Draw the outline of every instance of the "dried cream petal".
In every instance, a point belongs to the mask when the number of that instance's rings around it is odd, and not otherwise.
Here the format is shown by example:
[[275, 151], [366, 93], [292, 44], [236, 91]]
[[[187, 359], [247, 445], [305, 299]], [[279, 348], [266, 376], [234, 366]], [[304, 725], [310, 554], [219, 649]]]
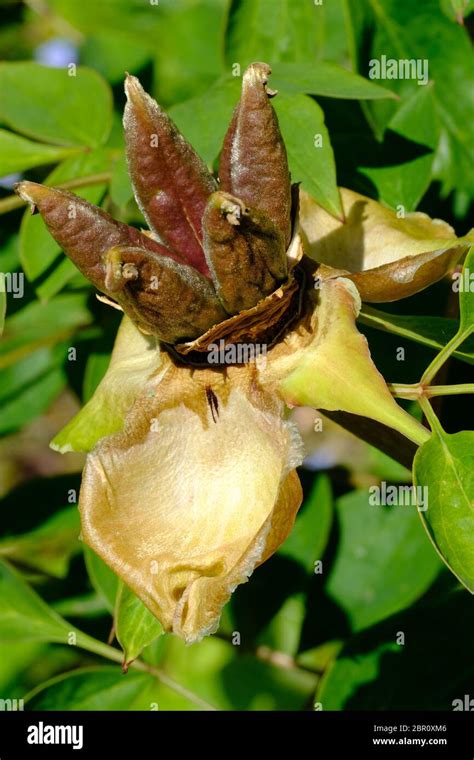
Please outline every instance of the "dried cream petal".
[[197, 372], [172, 366], [156, 389], [158, 395], [143, 394], [126, 420], [125, 431], [102, 440], [87, 458], [80, 500], [84, 539], [107, 563], [132, 588], [167, 629], [192, 642], [216, 630], [222, 608], [237, 585], [247, 580], [256, 566], [276, 550], [289, 533], [301, 500], [301, 488], [294, 467], [301, 462], [301, 442], [292, 424], [282, 419], [282, 403], [256, 385], [254, 367], [228, 368], [226, 375], [205, 370]]
[[389, 302], [412, 295], [440, 279], [450, 270], [467, 250], [474, 240], [472, 233], [463, 238], [457, 238], [451, 226], [444, 221], [432, 219], [422, 212], [409, 213], [399, 218], [396, 213], [374, 200], [341, 187], [341, 196], [345, 217], [344, 222], [331, 215], [304, 191], [300, 191], [300, 204], [299, 221], [305, 241], [305, 252], [312, 258], [325, 266], [317, 273], [324, 279], [343, 273], [357, 285], [363, 301], [376, 302]]

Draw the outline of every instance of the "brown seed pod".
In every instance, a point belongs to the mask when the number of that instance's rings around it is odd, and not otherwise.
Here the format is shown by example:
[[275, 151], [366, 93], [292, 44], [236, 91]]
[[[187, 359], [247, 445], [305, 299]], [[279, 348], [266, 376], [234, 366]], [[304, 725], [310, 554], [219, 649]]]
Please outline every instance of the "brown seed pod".
[[287, 264], [283, 234], [266, 215], [248, 206], [239, 199], [227, 193], [219, 191], [211, 195], [203, 220], [204, 240], [206, 255], [217, 293], [227, 312], [233, 314], [252, 307], [276, 289], [287, 276]]
[[128, 101], [125, 108], [124, 119], [128, 166], [138, 203], [151, 229], [155, 231], [163, 242], [178, 251], [186, 262], [192, 265], [204, 274], [208, 274], [202, 243], [201, 219], [209, 196], [216, 188], [216, 182], [201, 159], [187, 142], [169, 117], [143, 89], [138, 79], [127, 75], [125, 90]]
[[221, 189], [240, 198], [246, 203], [266, 214], [283, 234], [286, 246], [289, 242], [291, 231], [291, 188], [286, 151], [279, 127], [277, 117], [269, 99], [277, 93], [269, 89], [267, 83], [271, 70], [266, 63], [252, 63], [243, 74], [242, 94], [225, 138], [220, 160], [219, 174]]
[[190, 339], [198, 337], [212, 326], [226, 318], [226, 315], [209, 280], [194, 269], [184, 264], [179, 264], [168, 258], [155, 256], [153, 253], [142, 248], [117, 246], [108, 250], [102, 257], [107, 292], [139, 326], [144, 332], [156, 335], [162, 341], [173, 344], [185, 338]]

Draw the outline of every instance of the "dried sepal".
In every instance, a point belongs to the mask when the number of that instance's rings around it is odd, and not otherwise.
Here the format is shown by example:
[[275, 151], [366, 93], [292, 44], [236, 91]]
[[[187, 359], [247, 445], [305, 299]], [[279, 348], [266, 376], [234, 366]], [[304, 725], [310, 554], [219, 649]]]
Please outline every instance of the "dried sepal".
[[185, 139], [169, 117], [143, 89], [138, 79], [132, 76], [127, 76], [125, 87], [127, 99], [124, 115], [124, 121], [128, 166], [137, 201], [151, 229], [156, 232], [164, 243], [179, 252], [186, 262], [204, 274], [208, 274], [202, 246], [201, 220], [208, 197], [216, 188], [216, 183], [204, 163]]
[[222, 189], [240, 198], [248, 205], [258, 209], [269, 217], [283, 234], [286, 246], [289, 242], [291, 231], [291, 187], [286, 150], [280, 131], [277, 118], [269, 99], [277, 93], [266, 87], [271, 70], [266, 63], [253, 63], [248, 67], [243, 76], [241, 99], [235, 111], [225, 139], [220, 161], [219, 178]]
[[265, 214], [248, 206], [238, 198], [224, 192], [218, 191], [211, 196], [203, 219], [204, 241], [206, 256], [217, 293], [227, 312], [233, 314], [251, 308], [275, 290], [287, 276], [288, 270], [283, 234]]

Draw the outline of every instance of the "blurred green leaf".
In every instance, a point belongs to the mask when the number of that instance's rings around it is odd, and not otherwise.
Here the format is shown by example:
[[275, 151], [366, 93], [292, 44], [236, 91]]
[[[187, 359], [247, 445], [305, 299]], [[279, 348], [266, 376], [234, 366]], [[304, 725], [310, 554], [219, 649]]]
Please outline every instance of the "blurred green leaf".
[[303, 63], [276, 63], [272, 68], [271, 86], [282, 92], [293, 94], [303, 93], [338, 98], [364, 100], [392, 98], [396, 99], [397, 95], [389, 89], [333, 63], [323, 62], [314, 63], [307, 62]]
[[339, 499], [336, 504], [340, 535], [336, 559], [331, 568], [325, 589], [331, 598], [339, 604], [347, 616], [353, 630], [359, 630], [368, 627], [411, 604], [427, 590], [436, 577], [441, 567], [439, 560], [420, 527], [416, 506], [400, 504], [390, 506], [370, 505], [368, 490], [353, 492]]
[[329, 135], [324, 122], [324, 115], [319, 105], [312, 99], [304, 95], [282, 95], [275, 98], [274, 103], [287, 151], [293, 182], [301, 182], [303, 187], [329, 212], [337, 216], [342, 216], [342, 208], [337, 184], [334, 157]]
[[1, 643], [24, 641], [45, 641], [66, 643], [72, 627], [60, 617], [23, 581], [17, 573], [4, 562], [0, 560], [0, 639]]
[[58, 144], [98, 147], [106, 141], [111, 128], [112, 98], [110, 88], [102, 77], [91, 69], [77, 67], [73, 76], [69, 69], [50, 68], [31, 62], [1, 62], [0, 67], [0, 89], [2, 96], [0, 103], [0, 120], [13, 129], [34, 138]]
[[125, 677], [119, 667], [104, 667], [82, 668], [70, 674], [61, 675], [34, 689], [26, 698], [26, 709], [34, 711], [41, 710], [124, 710], [143, 709], [135, 705], [141, 694], [153, 681], [153, 677], [145, 673], [130, 672]]
[[43, 144], [29, 140], [6, 130], [0, 129], [0, 177], [11, 173], [24, 171], [31, 168], [51, 163], [55, 163], [78, 151], [74, 148], [66, 148]]
[[5, 321], [7, 303], [6, 294], [2, 280], [0, 283], [0, 337], [3, 333]]
[[21, 428], [47, 410], [66, 385], [67, 379], [63, 366], [66, 356], [67, 347], [63, 344], [57, 346], [40, 348], [0, 370], [0, 404], [1, 408], [0, 423], [0, 433], [5, 434]]
[[74, 507], [61, 510], [36, 529], [26, 534], [4, 538], [0, 540], [0, 557], [4, 557], [15, 563], [39, 570], [55, 577], [62, 578], [66, 576], [71, 557], [80, 550], [80, 544], [78, 539], [80, 531], [80, 523], [78, 509]]
[[237, 77], [229, 77], [220, 81], [208, 89], [206, 93], [176, 105], [169, 109], [169, 114], [190, 143], [208, 165], [212, 165], [220, 152], [223, 140], [234, 109], [240, 98], [241, 79]]
[[134, 196], [134, 195], [128, 171], [125, 155], [121, 155], [114, 163], [112, 173], [110, 188], [110, 195], [113, 202], [120, 207], [124, 207]]
[[160, 103], [167, 105], [204, 93], [214, 81], [220, 77], [224, 72], [221, 50], [222, 42], [222, 28], [227, 4], [221, 0], [189, 0], [185, 3], [176, 3], [168, 2], [163, 4], [163, 31], [159, 36], [160, 45], [155, 45], [155, 62], [154, 93]]
[[124, 665], [128, 665], [140, 655], [143, 649], [164, 633], [161, 623], [157, 620], [143, 603], [125, 584], [121, 583], [117, 594], [114, 619], [116, 636], [124, 652]]
[[81, 48], [81, 61], [86, 65], [95, 69], [110, 82], [114, 84], [123, 82], [126, 71], [134, 74], [138, 71], [152, 58], [153, 48], [152, 43], [131, 35], [125, 26], [123, 30], [116, 29], [112, 31], [106, 27], [98, 26], [94, 32], [86, 37]]
[[[441, 317], [425, 316], [411, 316], [387, 313], [375, 309], [364, 304], [360, 317], [361, 322], [377, 329], [403, 336], [416, 342], [439, 350], [451, 340], [458, 331], [459, 324], [456, 320]], [[470, 364], [474, 364], [474, 338], [468, 338], [457, 350], [453, 352], [453, 356]]]
[[314, 573], [314, 562], [321, 559], [328, 540], [332, 522], [333, 512], [332, 496], [330, 482], [326, 475], [318, 475], [315, 479], [311, 490], [298, 514], [294, 527], [290, 535], [279, 550], [279, 554], [293, 559], [303, 566], [309, 573]]
[[[32, 216], [28, 209], [23, 216], [20, 232], [20, 257], [23, 268], [28, 279], [34, 283], [38, 297], [43, 300], [48, 300], [61, 290], [77, 273], [77, 269], [70, 260], [61, 254], [61, 249], [49, 232], [40, 214]], [[98, 150], [71, 158], [60, 164], [48, 177], [45, 184], [56, 185], [72, 179], [104, 173], [110, 169], [111, 159], [110, 154], [104, 150]], [[106, 187], [106, 182], [76, 189], [76, 194], [92, 203], [99, 204]]]
[[3, 338], [0, 344], [0, 370], [13, 364], [39, 348], [53, 345], [69, 338], [80, 327], [90, 324], [92, 317], [86, 306], [86, 297], [81, 293], [69, 293], [58, 296], [48, 303], [31, 302], [15, 313], [7, 320]]
[[295, 2], [291, 0], [281, 0], [277, 4], [272, 0], [231, 0], [226, 29], [225, 54], [228, 67], [237, 61], [244, 68], [253, 61], [266, 61], [271, 64], [281, 60], [296, 61], [310, 61], [319, 56], [324, 44], [325, 34], [324, 22], [325, 18], [325, 8], [312, 2]]
[[92, 352], [88, 357], [84, 374], [83, 389], [83, 402], [86, 403], [91, 399], [100, 382], [105, 375], [110, 363], [110, 353], [104, 353]]
[[460, 23], [470, 14], [474, 12], [474, 0], [440, 0], [442, 10], [447, 16], [447, 17]]
[[113, 614], [117, 595], [119, 580], [115, 573], [106, 565], [104, 561], [87, 546], [83, 545], [85, 563], [90, 580], [93, 587], [104, 601], [109, 611]]
[[[468, 593], [454, 592], [427, 605], [419, 605], [353, 637], [344, 648], [334, 664], [325, 675], [319, 685], [316, 700], [322, 703], [323, 710], [442, 710], [449, 711], [453, 709], [453, 700], [469, 692], [474, 674], [474, 662], [464, 654], [471, 649], [474, 608]], [[456, 628], [456, 644], [451, 645], [455, 621], [461, 621]]]
[[420, 515], [429, 535], [440, 555], [455, 575], [470, 591], [474, 593], [474, 431], [463, 431], [452, 435], [444, 433], [438, 425], [429, 440], [419, 448], [415, 456], [414, 465], [414, 480], [417, 486], [426, 489], [429, 500], [429, 508]]

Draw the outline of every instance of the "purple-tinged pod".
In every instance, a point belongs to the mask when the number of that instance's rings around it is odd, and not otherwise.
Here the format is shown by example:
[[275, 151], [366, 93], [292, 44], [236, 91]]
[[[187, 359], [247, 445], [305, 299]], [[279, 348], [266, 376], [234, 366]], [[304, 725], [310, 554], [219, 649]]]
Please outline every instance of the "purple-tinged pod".
[[224, 307], [229, 314], [235, 314], [243, 310], [251, 308], [277, 288], [280, 283], [286, 279], [288, 273], [285, 240], [282, 233], [266, 215], [248, 206], [239, 199], [219, 190], [210, 197], [203, 220], [204, 240], [206, 255], [216, 291]]
[[219, 176], [221, 189], [240, 198], [246, 203], [264, 213], [271, 219], [284, 236], [285, 244], [289, 244], [291, 233], [291, 185], [286, 150], [280, 131], [277, 117], [270, 101], [276, 93], [267, 87], [268, 78], [272, 70], [266, 63], [253, 63], [248, 67], [243, 76], [241, 99], [238, 103], [225, 138], [220, 160]]
[[143, 89], [138, 79], [128, 75], [124, 86], [127, 98], [124, 116], [124, 124], [129, 171], [137, 200], [150, 228], [157, 233], [162, 241], [179, 252], [186, 262], [205, 275], [209, 275], [203, 250], [201, 221], [209, 195], [216, 189], [216, 182], [204, 163], [185, 139], [169, 117]]
[[135, 228], [114, 219], [103, 210], [76, 195], [66, 191], [27, 181], [22, 181], [15, 186], [16, 193], [39, 211], [50, 233], [81, 272], [101, 291], [105, 291], [105, 275], [102, 257], [110, 248], [120, 245], [144, 248], [159, 256], [168, 257], [177, 261], [181, 261], [178, 255]]

